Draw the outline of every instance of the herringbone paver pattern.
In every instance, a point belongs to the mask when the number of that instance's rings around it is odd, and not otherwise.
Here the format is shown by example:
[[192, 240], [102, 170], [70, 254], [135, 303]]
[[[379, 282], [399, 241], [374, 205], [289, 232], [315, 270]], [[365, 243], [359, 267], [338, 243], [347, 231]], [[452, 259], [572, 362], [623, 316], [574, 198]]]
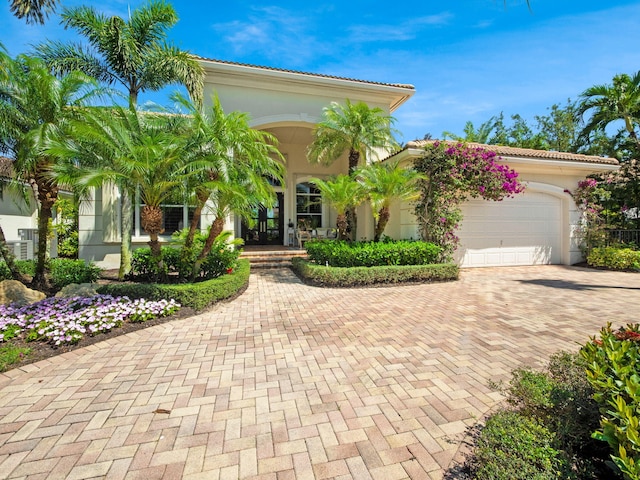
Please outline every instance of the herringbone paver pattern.
[[266, 271], [252, 275], [249, 289], [239, 298], [202, 315], [147, 329], [0, 375], [0, 478], [227, 479], [405, 479], [440, 479], [456, 452], [465, 430], [501, 399], [487, 385], [489, 380], [507, 379], [511, 369], [521, 364], [540, 365], [557, 349], [574, 349], [608, 321], [618, 324], [633, 321], [640, 293], [640, 275], [551, 266], [539, 267], [465, 270], [457, 283], [346, 290], [313, 288], [301, 284], [288, 270]]

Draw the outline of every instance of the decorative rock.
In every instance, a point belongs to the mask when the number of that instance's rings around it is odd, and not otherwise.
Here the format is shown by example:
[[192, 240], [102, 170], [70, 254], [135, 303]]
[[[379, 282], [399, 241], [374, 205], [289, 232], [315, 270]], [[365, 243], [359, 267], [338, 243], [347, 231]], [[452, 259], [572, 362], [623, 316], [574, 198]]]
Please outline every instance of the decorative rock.
[[67, 285], [60, 290], [55, 296], [64, 298], [71, 297], [89, 297], [97, 295], [96, 284], [90, 283], [83, 283], [81, 284], [71, 284]]
[[46, 298], [46, 295], [42, 292], [30, 289], [20, 282], [16, 280], [5, 280], [0, 283], [0, 304], [8, 305], [11, 304], [15, 304], [22, 306], [38, 302]]

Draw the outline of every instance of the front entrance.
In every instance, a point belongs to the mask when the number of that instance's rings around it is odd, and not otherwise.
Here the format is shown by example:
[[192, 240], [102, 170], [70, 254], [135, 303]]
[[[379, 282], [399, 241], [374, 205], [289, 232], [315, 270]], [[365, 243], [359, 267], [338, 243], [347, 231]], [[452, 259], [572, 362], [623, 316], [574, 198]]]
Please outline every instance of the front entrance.
[[253, 209], [252, 213], [253, 227], [249, 228], [245, 222], [242, 222], [242, 228], [241, 233], [246, 245], [283, 245], [284, 223], [284, 218], [282, 210], [284, 197], [283, 192], [277, 192], [277, 203], [271, 208], [260, 207]]

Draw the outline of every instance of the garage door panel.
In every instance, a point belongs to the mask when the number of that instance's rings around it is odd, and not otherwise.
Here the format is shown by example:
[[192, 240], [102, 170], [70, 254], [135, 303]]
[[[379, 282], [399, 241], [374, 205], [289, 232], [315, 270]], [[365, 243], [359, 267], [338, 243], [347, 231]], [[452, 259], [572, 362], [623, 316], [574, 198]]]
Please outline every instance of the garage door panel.
[[458, 258], [464, 266], [535, 265], [561, 262], [561, 228], [562, 214], [561, 199], [538, 192], [528, 192], [511, 199], [506, 199], [500, 202], [474, 200], [463, 206], [463, 220], [459, 231], [460, 243]]

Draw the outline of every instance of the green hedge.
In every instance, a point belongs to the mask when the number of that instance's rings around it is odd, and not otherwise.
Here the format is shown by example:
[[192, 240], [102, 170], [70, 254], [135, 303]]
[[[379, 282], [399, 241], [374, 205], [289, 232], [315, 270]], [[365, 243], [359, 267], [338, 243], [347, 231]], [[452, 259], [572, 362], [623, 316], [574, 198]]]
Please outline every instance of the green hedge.
[[597, 247], [592, 249], [587, 258], [587, 262], [590, 266], [607, 268], [615, 270], [640, 270], [640, 251], [634, 250], [627, 248], [605, 247]]
[[[93, 283], [99, 278], [100, 268], [91, 263], [87, 263], [83, 260], [77, 260], [62, 258], [55, 258], [48, 261], [49, 274], [50, 274], [52, 285], [57, 290], [61, 289], [65, 286], [74, 283]], [[31, 276], [35, 275], [35, 260], [17, 260], [16, 264], [20, 272], [23, 274]], [[0, 264], [0, 280], [11, 279], [11, 273], [3, 260]]]
[[344, 268], [340, 267], [329, 267], [311, 263], [301, 258], [293, 258], [292, 263], [294, 271], [307, 282], [316, 285], [334, 287], [348, 287], [378, 284], [393, 284], [409, 282], [424, 282], [456, 280], [459, 274], [459, 267], [454, 264], [442, 264], [395, 266], [361, 267]]
[[318, 241], [311, 241], [305, 244], [309, 260], [323, 266], [327, 265], [335, 267], [366, 267], [390, 265], [423, 265], [436, 263], [442, 249], [433, 243], [418, 241], [361, 242], [349, 242], [333, 240], [320, 240]]
[[188, 307], [198, 310], [202, 310], [216, 302], [233, 296], [247, 285], [250, 272], [250, 266], [248, 260], [239, 260], [237, 268], [231, 273], [214, 279], [188, 284], [161, 284], [139, 283], [118, 283], [103, 285], [97, 289], [99, 293], [108, 294], [116, 296], [127, 296], [131, 298], [145, 298], [150, 300], [173, 299], [180, 303], [183, 307]]

